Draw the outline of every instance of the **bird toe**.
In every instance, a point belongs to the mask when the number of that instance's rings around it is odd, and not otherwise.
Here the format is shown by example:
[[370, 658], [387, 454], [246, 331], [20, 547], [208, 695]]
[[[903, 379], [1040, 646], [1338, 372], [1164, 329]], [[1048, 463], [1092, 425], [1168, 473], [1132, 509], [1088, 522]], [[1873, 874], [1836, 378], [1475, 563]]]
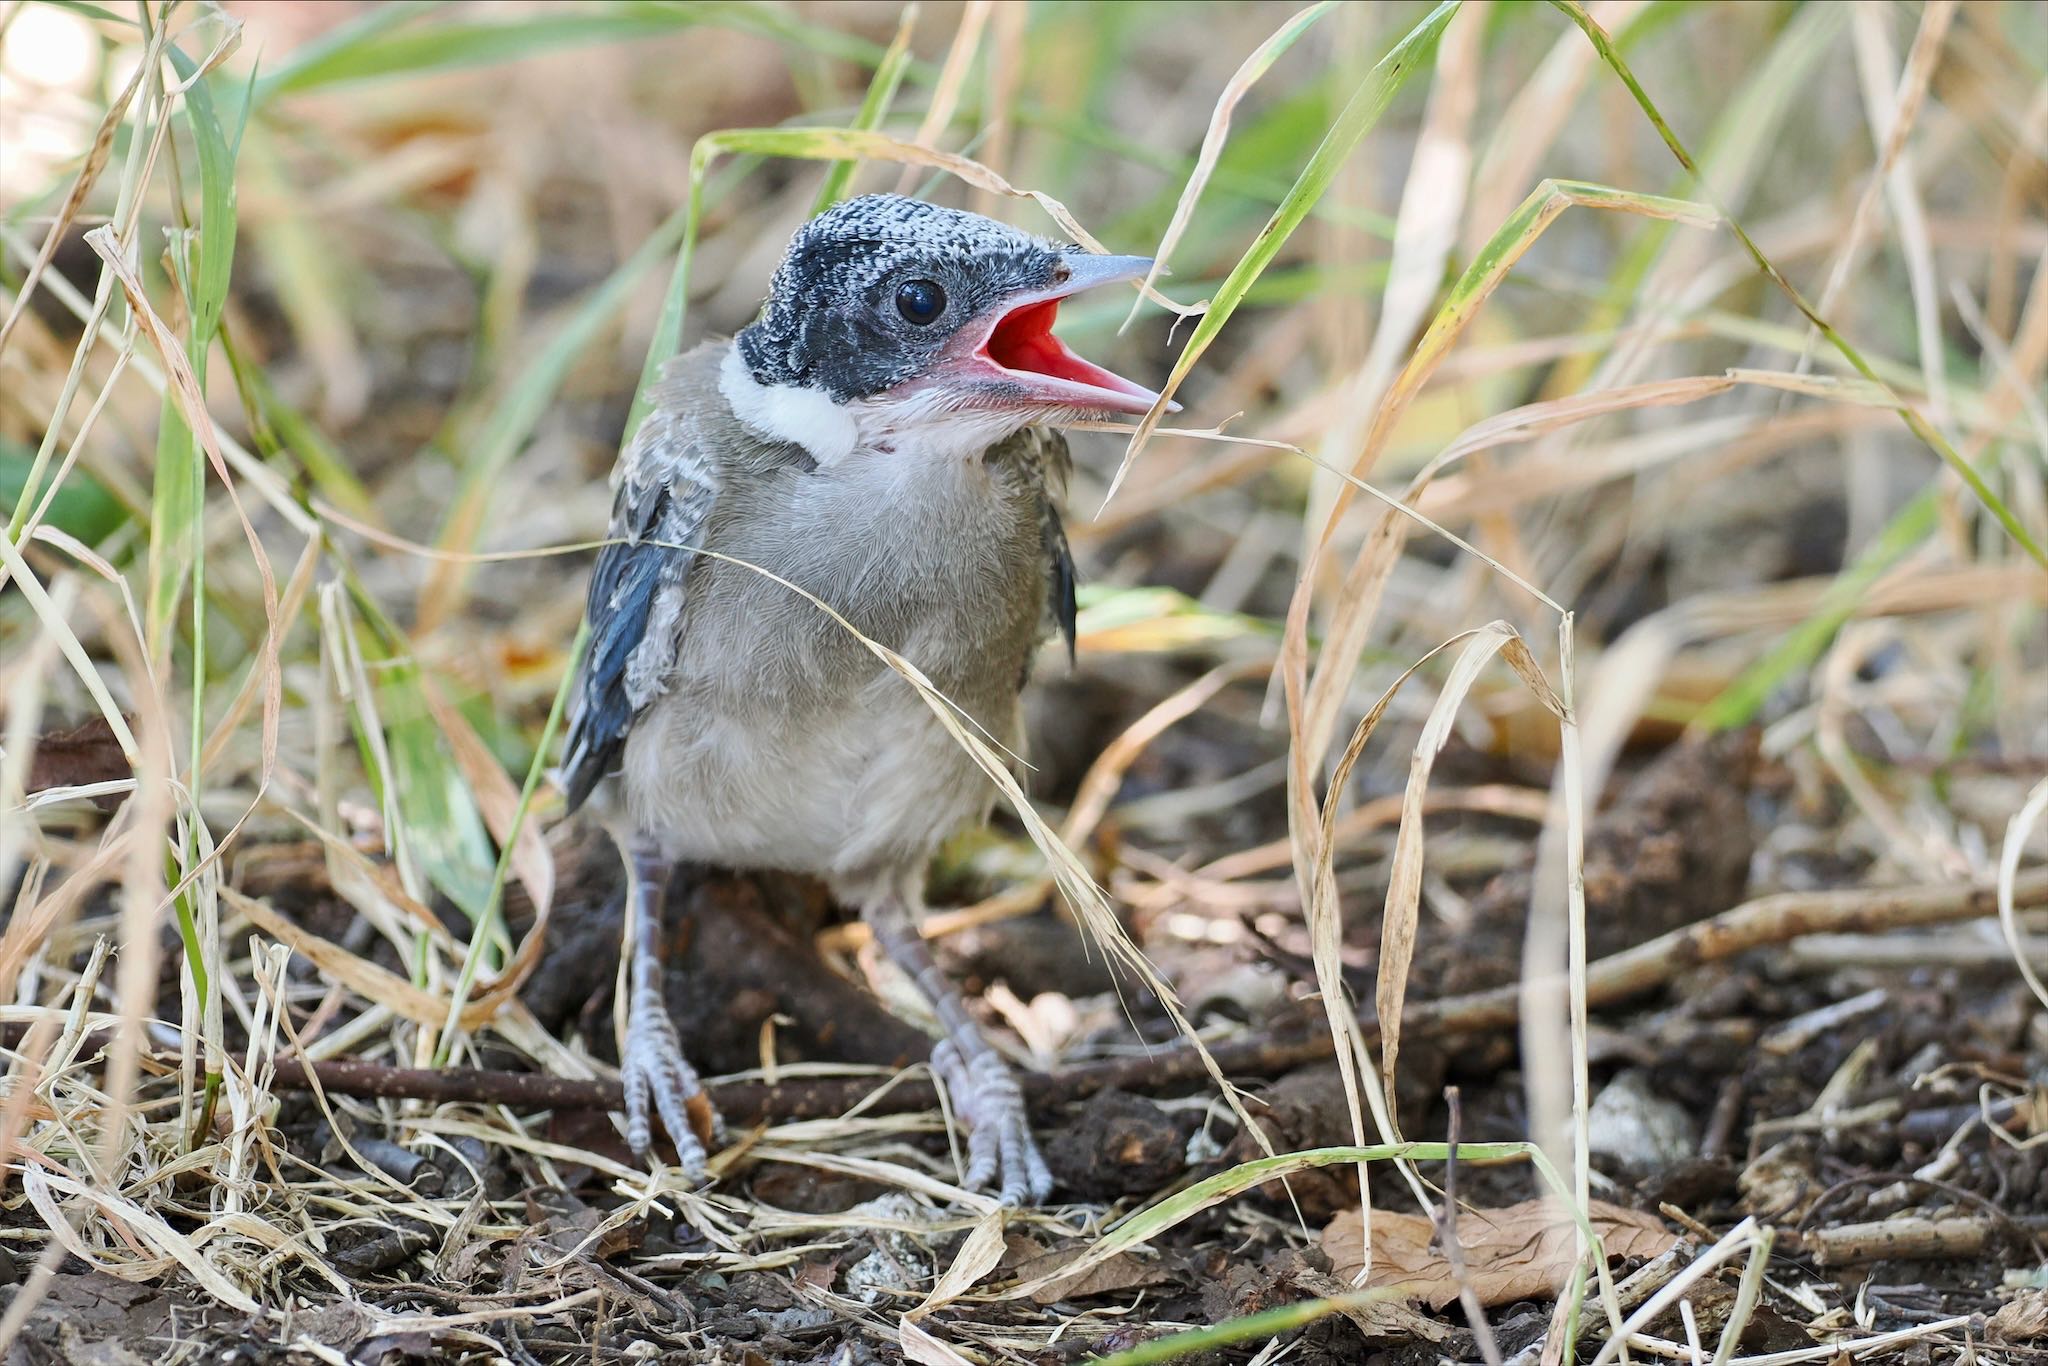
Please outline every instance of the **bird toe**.
[[970, 1189], [995, 1191], [1001, 1204], [1011, 1209], [1044, 1202], [1051, 1194], [1054, 1181], [1032, 1135], [1020, 1088], [1004, 1061], [992, 1053], [981, 1054], [965, 1065], [950, 1041], [934, 1049], [934, 1065], [953, 1094], [956, 1111], [968, 1128], [968, 1164], [962, 1180]]
[[[625, 1093], [628, 1143], [644, 1159], [652, 1148], [654, 1116], [659, 1116], [662, 1127], [676, 1148], [678, 1166], [692, 1177], [704, 1176], [708, 1153], [691, 1120], [690, 1101], [702, 1093], [700, 1079], [683, 1054], [673, 1027], [664, 1014], [646, 1022], [638, 1013], [630, 1023], [620, 1072]], [[723, 1144], [724, 1124], [714, 1108], [708, 1106], [713, 1143]]]

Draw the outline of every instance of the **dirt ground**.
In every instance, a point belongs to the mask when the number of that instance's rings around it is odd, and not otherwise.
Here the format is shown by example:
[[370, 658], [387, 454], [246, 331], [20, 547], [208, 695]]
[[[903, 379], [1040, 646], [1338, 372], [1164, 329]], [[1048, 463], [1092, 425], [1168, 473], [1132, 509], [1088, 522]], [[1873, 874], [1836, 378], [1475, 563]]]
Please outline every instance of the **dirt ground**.
[[[1703, 1245], [1750, 1217], [1781, 1230], [1741, 1348], [1760, 1354], [1807, 1346], [1813, 1324], [1850, 1321], [1876, 1333], [1965, 1319], [1900, 1349], [1904, 1359], [1946, 1360], [1999, 1313], [2007, 1274], [2040, 1264], [2048, 1220], [2048, 1145], [2029, 1143], [2041, 1119], [2025, 1088], [2044, 1058], [2042, 1013], [1988, 942], [1965, 924], [1858, 939], [1777, 943], [1714, 962], [1669, 955], [1654, 984], [1596, 1011], [1592, 1038], [1596, 1195], [1683, 1238], [1658, 1256], [1616, 1256], [1626, 1312]], [[383, 1141], [377, 1111], [346, 1103], [357, 1151], [422, 1197], [465, 1212], [454, 1233], [399, 1215], [330, 1231], [326, 1255], [361, 1300], [341, 1305], [318, 1283], [286, 1282], [309, 1307], [282, 1327], [235, 1319], [182, 1289], [124, 1282], [68, 1260], [9, 1357], [16, 1362], [300, 1361], [320, 1342], [352, 1362], [649, 1360], [813, 1363], [896, 1360], [881, 1325], [951, 1261], [968, 1235], [896, 1231], [907, 1197], [883, 1180], [746, 1154], [748, 1134], [821, 1103], [794, 1080], [728, 1094], [740, 1153], [711, 1194], [717, 1228], [635, 1203], [605, 1171], [566, 1161], [538, 1185], [528, 1155], [471, 1140], [421, 1154]], [[1011, 1220], [992, 1284], [1044, 1276], [1087, 1246], [1099, 1221], [1259, 1154], [1187, 1061], [1155, 1003], [1127, 989], [1120, 1000], [1068, 921], [1047, 908], [940, 941], [943, 960], [975, 988], [1021, 1002], [1067, 1000], [1084, 1016], [1034, 1108], [1061, 1189], [1052, 1210]], [[1167, 1324], [1204, 1324], [1340, 1291], [1330, 1248], [1359, 1201], [1352, 1169], [1334, 1166], [1275, 1182], [1023, 1302], [961, 1304], [929, 1319], [952, 1339], [1032, 1363], [1079, 1360], [1141, 1342]], [[1590, 832], [1586, 879], [1592, 952], [1606, 959], [1786, 886], [1858, 889], [1854, 871], [1770, 858], [1768, 834], [1802, 819], [1795, 778], [1744, 731], [1640, 754]], [[671, 898], [670, 996], [693, 1057], [721, 1074], [777, 1059], [903, 1065], [923, 1057], [928, 1039], [837, 973], [812, 944], [833, 911], [805, 886], [702, 871]], [[1466, 1142], [1521, 1139], [1528, 1125], [1513, 1027], [1431, 1027], [1426, 1006], [1516, 980], [1527, 891], [1526, 825], [1464, 817], [1460, 833], [1502, 851], [1505, 867], [1463, 879], [1464, 922], [1417, 956], [1412, 997], [1424, 1010], [1404, 1051], [1398, 1117], [1404, 1133], [1445, 1133], [1454, 1094]], [[1221, 1052], [1242, 1055], [1249, 1106], [1278, 1152], [1351, 1142], [1341, 1080], [1302, 998], [1314, 985], [1297, 922], [1248, 917], [1227, 947], [1147, 934], [1146, 946], [1171, 979], [1210, 984], [1193, 999]], [[620, 903], [600, 835], [566, 826], [555, 834], [566, 894], [526, 1000], [550, 1029], [606, 1035]], [[1480, 1353], [1455, 1298], [1432, 1311], [1365, 1308], [1302, 1330], [1291, 1359], [1316, 1362], [1474, 1360]], [[340, 1183], [363, 1177], [311, 1098], [299, 1093], [277, 1115], [277, 1141]], [[1469, 1230], [1538, 1190], [1520, 1164], [1469, 1166], [1455, 1177]], [[1508, 1281], [1486, 1305], [1495, 1342], [1510, 1357], [1547, 1327], [1551, 1297]], [[316, 928], [345, 934], [345, 914], [276, 859], [256, 884]], [[632, 1164], [602, 1113], [558, 1109], [541, 1131], [550, 1143]], [[948, 1145], [920, 1099], [884, 1091], [880, 1110], [907, 1108], [919, 1121], [889, 1139], [942, 1172]], [[809, 1230], [731, 1266], [728, 1238], [768, 1211]], [[1735, 1297], [1731, 1281], [1710, 1280], [1692, 1300], [1697, 1330], [1713, 1342]], [[1346, 965], [1369, 1000], [1378, 926], [1362, 916], [1347, 938]], [[1474, 753], [1449, 757], [1464, 778], [1514, 782], [1517, 766]], [[1390, 1167], [1374, 1173], [1374, 1209], [1400, 1210], [1407, 1192]], [[428, 1316], [449, 1326], [380, 1333], [378, 1314]], [[1122, 1058], [1124, 1085], [1105, 1087], [1080, 1058]], [[467, 1326], [463, 1316], [512, 1302], [520, 1313]], [[523, 1233], [484, 1231], [523, 1206]], [[1439, 1190], [1453, 1179], [1441, 1161], [1419, 1170]], [[1250, 1360], [1250, 1346], [1192, 1359]]]

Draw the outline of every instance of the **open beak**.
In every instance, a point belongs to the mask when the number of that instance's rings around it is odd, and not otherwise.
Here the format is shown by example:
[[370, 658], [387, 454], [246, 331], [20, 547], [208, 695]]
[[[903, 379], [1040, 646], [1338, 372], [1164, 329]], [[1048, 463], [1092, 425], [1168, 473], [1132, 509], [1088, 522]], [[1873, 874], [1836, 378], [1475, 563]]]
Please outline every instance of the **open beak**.
[[963, 326], [941, 370], [944, 383], [971, 391], [976, 406], [1088, 410], [1105, 413], [1144, 414], [1158, 401], [1158, 393], [1083, 359], [1051, 332], [1061, 300], [1099, 285], [1144, 278], [1153, 263], [1149, 257], [1101, 255], [1077, 251], [1062, 256], [1060, 276], [1050, 288], [1008, 299], [998, 309]]

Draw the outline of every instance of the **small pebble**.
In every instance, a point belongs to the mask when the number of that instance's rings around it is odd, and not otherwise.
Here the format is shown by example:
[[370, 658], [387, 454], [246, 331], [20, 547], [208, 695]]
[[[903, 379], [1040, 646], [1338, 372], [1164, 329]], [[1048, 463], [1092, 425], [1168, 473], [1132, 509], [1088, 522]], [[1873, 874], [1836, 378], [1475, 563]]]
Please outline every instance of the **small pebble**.
[[1699, 1144], [1697, 1125], [1688, 1109], [1655, 1093], [1648, 1072], [1633, 1068], [1622, 1071], [1595, 1099], [1589, 1112], [1589, 1146], [1592, 1153], [1612, 1159], [1635, 1173], [1650, 1174], [1696, 1156]]

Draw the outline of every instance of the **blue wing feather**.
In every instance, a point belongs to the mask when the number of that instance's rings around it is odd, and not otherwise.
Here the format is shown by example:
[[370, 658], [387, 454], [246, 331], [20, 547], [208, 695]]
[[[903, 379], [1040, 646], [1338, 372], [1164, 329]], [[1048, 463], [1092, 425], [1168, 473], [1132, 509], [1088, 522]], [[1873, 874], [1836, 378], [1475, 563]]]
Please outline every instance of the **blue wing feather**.
[[679, 644], [678, 631], [688, 576], [698, 558], [691, 547], [701, 532], [715, 498], [715, 487], [680, 414], [659, 410], [647, 418], [624, 462], [605, 547], [597, 554], [586, 602], [587, 646], [572, 693], [560, 778], [571, 812], [583, 804], [600, 780], [612, 772], [636, 716], [662, 689]]

